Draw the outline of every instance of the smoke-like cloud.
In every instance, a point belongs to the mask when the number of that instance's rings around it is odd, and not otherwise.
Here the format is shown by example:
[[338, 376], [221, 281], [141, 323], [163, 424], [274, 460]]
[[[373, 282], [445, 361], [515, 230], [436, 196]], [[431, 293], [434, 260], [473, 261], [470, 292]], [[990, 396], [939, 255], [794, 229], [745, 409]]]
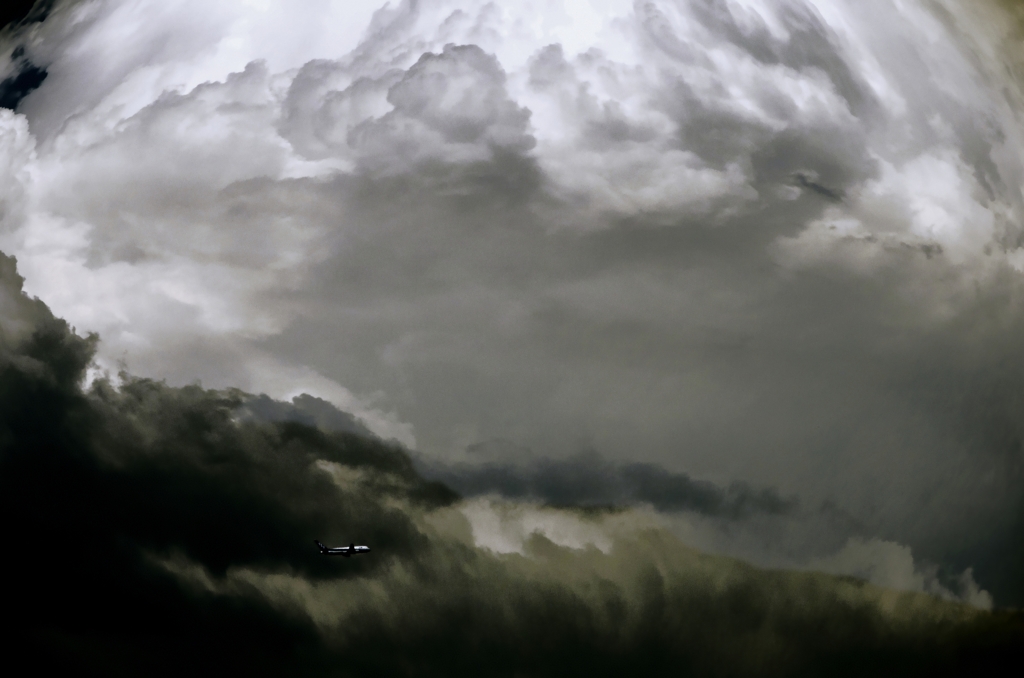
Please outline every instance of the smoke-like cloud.
[[[18, 593], [6, 597], [5, 610], [17, 622], [4, 630], [2, 646], [8, 659], [29, 662], [37, 670], [112, 675], [245, 672], [268, 676], [320, 672], [330, 675], [590, 675], [614, 672], [688, 672], [694, 675], [869, 675], [993, 669], [999, 661], [1019, 659], [1024, 623], [1018, 614], [984, 612], [921, 594], [887, 591], [850, 578], [759, 570], [729, 559], [699, 554], [675, 539], [650, 515], [626, 511], [606, 516], [527, 506], [461, 501], [446, 487], [420, 479], [403, 449], [361, 432], [335, 432], [293, 421], [262, 422], [252, 417], [254, 398], [239, 392], [181, 388], [123, 375], [118, 389], [102, 378], [81, 389], [97, 338], [81, 338], [41, 302], [24, 295], [12, 258], [0, 257], [0, 502], [14, 554], [2, 560], [3, 580]], [[370, 556], [340, 561], [321, 557], [310, 542], [316, 538], [344, 542], [354, 538], [374, 545]], [[278, 408], [314, 411], [323, 404], [301, 400]]]

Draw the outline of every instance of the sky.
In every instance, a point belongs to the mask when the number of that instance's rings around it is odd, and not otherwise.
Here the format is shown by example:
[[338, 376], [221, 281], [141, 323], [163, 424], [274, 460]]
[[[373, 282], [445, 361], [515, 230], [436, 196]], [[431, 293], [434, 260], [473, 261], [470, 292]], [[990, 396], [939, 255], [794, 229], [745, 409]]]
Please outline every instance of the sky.
[[[528, 629], [546, 590], [590, 610], [593, 634], [569, 624], [564, 648], [601, 638], [605, 583], [636, 613], [621, 656], [643, 646], [650, 601], [710, 599], [739, 580], [751, 591], [822, 586], [823, 599], [791, 596], [780, 628], [843, 617], [836, 595], [884, 617], [896, 595], [915, 602], [894, 629], [1024, 606], [1024, 357], [1024, 143], [1020, 4], [990, 0], [650, 0], [307, 2], [83, 0], [45, 2], [0, 33], [0, 251], [4, 252], [3, 369], [16, 376], [2, 396], [54, 387], [71, 433], [42, 445], [62, 450], [76, 440], [94, 456], [58, 462], [93, 479], [82, 486], [157, 517], [159, 538], [102, 506], [79, 521], [112, 521], [97, 543], [120, 543], [127, 582], [159, 575], [215, 606], [258, 599], [266, 634], [307, 648], [310, 665], [356, 642], [341, 620], [369, 613], [373, 643], [402, 636], [382, 605], [416, 582], [473, 581], [459, 605], [492, 612], [498, 586], [512, 587], [530, 612], [502, 617], [509, 628]], [[346, 520], [398, 554], [335, 581], [284, 542], [287, 528], [347, 541]], [[248, 510], [275, 523], [273, 540], [244, 535], [220, 551], [186, 525], [205, 503], [233, 530]], [[139, 489], [149, 482], [191, 508], [164, 518]], [[298, 455], [291, 471], [250, 464], [270, 449]], [[41, 435], [8, 420], [7, 446], [19, 450]], [[67, 657], [77, 657], [72, 631], [49, 629], [32, 638], [65, 638]], [[233, 450], [218, 472], [215, 451], [195, 426]], [[46, 474], [30, 464], [17, 467], [30, 488]], [[161, 588], [158, 604], [198, 613]], [[17, 355], [64, 370], [51, 380]], [[645, 598], [655, 570], [668, 597]], [[503, 656], [497, 630], [478, 645]], [[794, 659], [792, 674], [814, 670], [816, 659]], [[58, 343], [37, 348], [44, 325]], [[547, 648], [529, 661], [555, 667]], [[112, 621], [104, 647], [126, 631]]]

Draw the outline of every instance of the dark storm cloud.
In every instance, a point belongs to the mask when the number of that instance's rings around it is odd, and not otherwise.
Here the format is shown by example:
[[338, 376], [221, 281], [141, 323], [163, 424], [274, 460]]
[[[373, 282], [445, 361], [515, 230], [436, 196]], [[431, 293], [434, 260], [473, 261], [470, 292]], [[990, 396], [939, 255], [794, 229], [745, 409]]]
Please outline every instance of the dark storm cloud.
[[[684, 473], [673, 473], [656, 464], [642, 463], [614, 463], [593, 452], [585, 452], [563, 459], [541, 458], [522, 463], [487, 461], [480, 463], [449, 464], [423, 457], [416, 459], [422, 474], [445, 483], [467, 497], [495, 493], [504, 497], [529, 499], [565, 506], [610, 506], [646, 503], [661, 511], [691, 511], [706, 515], [736, 519], [756, 513], [785, 514], [797, 509], [798, 501], [794, 498], [784, 498], [771, 488], [756, 489], [743, 482], [735, 482], [724, 488], [707, 481], [696, 480]], [[484, 443], [467, 449], [469, 456], [477, 456]]]
[[[12, 543], [26, 546], [18, 558], [4, 558], [3, 579], [22, 590], [5, 605], [20, 623], [3, 638], [8, 657], [15, 650], [38, 667], [57, 665], [114, 674], [174, 675], [188, 667], [201, 673], [229, 670], [279, 674], [322, 662], [322, 643], [311, 624], [295, 614], [273, 610], [257, 596], [227, 599], [187, 590], [152, 563], [152, 555], [190, 558], [217, 573], [242, 565], [299, 572], [310, 578], [337, 577], [339, 572], [310, 546], [313, 538], [342, 542], [357, 537], [378, 544], [393, 557], [411, 554], [425, 545], [406, 515], [381, 505], [379, 493], [429, 505], [452, 501], [452, 492], [418, 479], [403, 451], [361, 434], [326, 434], [303, 424], [234, 425], [232, 416], [245, 397], [193, 388], [173, 389], [152, 381], [130, 379], [116, 391], [101, 381], [87, 395], [78, 388], [94, 349], [94, 338], [78, 338], [40, 302], [23, 296], [12, 259], [0, 259], [3, 307], [0, 365], [0, 480], [5, 528]], [[326, 474], [310, 467], [319, 460], [365, 469], [371, 476], [359, 489], [341, 494]], [[375, 563], [361, 560], [346, 570], [347, 576], [365, 575]]]
[[[497, 556], [457, 537], [459, 514], [451, 491], [420, 479], [403, 450], [362, 434], [326, 431], [295, 422], [237, 421], [238, 407], [253, 397], [125, 377], [118, 389], [101, 379], [86, 393], [79, 386], [94, 349], [94, 338], [80, 338], [39, 301], [25, 297], [11, 258], [0, 258], [0, 500], [8, 543], [18, 548], [0, 567], [8, 594], [4, 611], [18, 623], [5, 628], [2, 641], [8, 661], [30, 661], [35, 669], [109, 675], [159, 675], [237, 673], [260, 675], [600, 675], [610, 673], [684, 671], [692, 675], [893, 675], [991, 669], [997, 661], [1019, 658], [1024, 621], [1012, 614], [979, 612], [917, 594], [886, 593], [855, 580], [818, 575], [763, 572], [726, 559], [698, 555], [659, 530], [637, 530], [619, 542], [611, 554], [560, 547], [538, 533], [528, 539], [524, 555]], [[327, 561], [308, 543], [314, 538], [371, 542], [374, 554], [361, 560]]]

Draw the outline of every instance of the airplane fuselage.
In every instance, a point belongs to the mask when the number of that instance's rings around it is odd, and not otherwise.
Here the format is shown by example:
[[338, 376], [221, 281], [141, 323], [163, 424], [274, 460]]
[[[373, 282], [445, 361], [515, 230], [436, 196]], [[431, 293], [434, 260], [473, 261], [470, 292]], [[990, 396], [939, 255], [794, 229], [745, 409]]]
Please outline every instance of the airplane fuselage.
[[362, 553], [368, 553], [371, 549], [367, 546], [358, 545], [352, 544], [346, 547], [327, 547], [317, 540], [315, 542], [319, 549], [322, 555], [348, 557]]

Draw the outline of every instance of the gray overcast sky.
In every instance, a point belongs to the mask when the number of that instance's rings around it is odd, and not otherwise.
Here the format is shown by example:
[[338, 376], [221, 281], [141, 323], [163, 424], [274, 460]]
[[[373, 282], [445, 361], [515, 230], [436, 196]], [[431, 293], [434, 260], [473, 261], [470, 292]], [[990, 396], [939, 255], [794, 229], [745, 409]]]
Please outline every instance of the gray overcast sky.
[[[790, 564], [850, 553], [853, 533], [956, 570], [974, 567], [981, 585], [1021, 601], [1022, 463], [1022, 160], [1020, 83], [1010, 78], [1016, 27], [987, 2], [811, 0], [486, 2], [474, 0], [372, 3], [239, 1], [166, 3], [96, 0], [59, 4], [48, 18], [2, 39], [3, 78], [41, 67], [47, 79], [0, 118], [0, 249], [17, 257], [27, 288], [77, 328], [101, 333], [98, 367], [213, 387], [236, 386], [282, 399], [309, 392], [359, 416], [371, 429], [447, 464], [487, 458], [512, 465], [594, 451], [613, 463], [645, 462], [726, 486], [737, 480], [797, 497], [807, 512], [827, 502], [859, 527], [838, 529], [815, 513], [796, 527], [747, 525], [728, 534], [696, 517], [678, 529], [700, 545]], [[802, 545], [834, 528], [841, 536], [831, 556]], [[770, 530], [799, 532], [767, 556]]]

